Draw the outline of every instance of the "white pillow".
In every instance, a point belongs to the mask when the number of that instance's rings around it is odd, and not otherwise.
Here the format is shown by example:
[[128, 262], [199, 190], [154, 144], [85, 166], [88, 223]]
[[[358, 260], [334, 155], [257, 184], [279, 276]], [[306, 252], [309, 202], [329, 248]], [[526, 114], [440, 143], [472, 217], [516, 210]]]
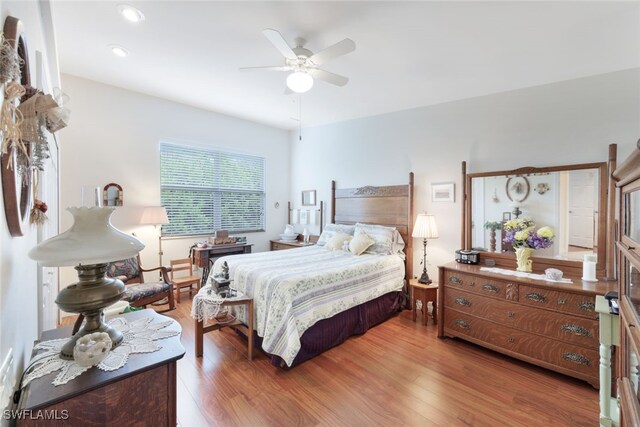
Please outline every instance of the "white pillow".
[[381, 254], [385, 255], [394, 253], [394, 240], [396, 229], [393, 227], [389, 227], [378, 225], [357, 223], [355, 227], [355, 233], [356, 237], [361, 231], [367, 234], [376, 241], [372, 246], [367, 249], [367, 253]]
[[338, 232], [348, 235], [354, 235], [355, 226], [351, 225], [335, 224], [327, 224], [324, 229], [315, 245], [322, 246], [324, 245]]
[[365, 233], [366, 232], [361, 231], [355, 235], [349, 244], [349, 250], [354, 254], [359, 256], [364, 252], [372, 245], [376, 242], [372, 237]]
[[337, 250], [341, 250], [345, 242], [350, 242], [354, 237], [343, 233], [337, 232], [324, 246], [325, 249], [332, 251]]

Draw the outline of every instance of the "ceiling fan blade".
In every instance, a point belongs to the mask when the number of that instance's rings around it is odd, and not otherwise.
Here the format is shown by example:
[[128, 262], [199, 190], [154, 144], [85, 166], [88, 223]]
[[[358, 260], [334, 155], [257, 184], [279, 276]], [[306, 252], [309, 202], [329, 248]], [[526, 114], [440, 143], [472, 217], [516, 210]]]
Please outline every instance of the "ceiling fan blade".
[[319, 69], [309, 69], [308, 72], [313, 78], [321, 80], [339, 86], [343, 86], [347, 84], [349, 80], [347, 77]]
[[328, 47], [321, 51], [313, 55], [308, 59], [316, 65], [320, 65], [332, 59], [346, 54], [351, 52], [355, 50], [356, 46], [354, 41], [348, 38], [347, 38], [333, 45]]
[[282, 36], [277, 30], [271, 29], [264, 29], [263, 34], [278, 50], [285, 58], [293, 60], [297, 59], [297, 55], [295, 53]]
[[262, 66], [258, 67], [243, 67], [239, 68], [239, 70], [244, 71], [253, 71], [257, 70], [270, 71], [290, 71], [291, 69], [290, 67], [286, 66]]

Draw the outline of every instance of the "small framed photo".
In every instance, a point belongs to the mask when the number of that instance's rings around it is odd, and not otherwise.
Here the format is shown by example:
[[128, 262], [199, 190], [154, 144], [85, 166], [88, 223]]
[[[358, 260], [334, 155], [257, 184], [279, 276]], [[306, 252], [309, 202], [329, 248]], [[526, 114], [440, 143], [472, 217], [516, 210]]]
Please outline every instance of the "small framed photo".
[[455, 183], [442, 183], [440, 184], [431, 184], [432, 198], [433, 202], [455, 202]]
[[504, 223], [505, 222], [511, 220], [511, 212], [503, 212], [502, 216], [504, 217], [502, 219]]
[[302, 224], [307, 224], [308, 222], [308, 210], [300, 210], [299, 217], [299, 223]]

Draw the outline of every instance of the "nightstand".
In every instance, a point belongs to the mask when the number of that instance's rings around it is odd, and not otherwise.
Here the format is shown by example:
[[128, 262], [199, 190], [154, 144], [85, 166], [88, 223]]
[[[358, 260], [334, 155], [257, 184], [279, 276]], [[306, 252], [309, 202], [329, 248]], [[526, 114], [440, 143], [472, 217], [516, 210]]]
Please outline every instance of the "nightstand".
[[410, 299], [412, 307], [412, 317], [413, 321], [416, 321], [418, 309], [422, 311], [423, 324], [427, 326], [428, 320], [428, 310], [427, 303], [431, 300], [433, 307], [432, 316], [434, 324], [437, 324], [437, 293], [438, 287], [437, 283], [432, 283], [427, 285], [419, 283], [417, 279], [410, 279]]
[[315, 242], [318, 240], [319, 236], [310, 236], [310, 242], [306, 244], [301, 240], [301, 236], [300, 235], [297, 241], [287, 242], [279, 240], [270, 240], [270, 250], [272, 251], [290, 249], [309, 246], [315, 245]]

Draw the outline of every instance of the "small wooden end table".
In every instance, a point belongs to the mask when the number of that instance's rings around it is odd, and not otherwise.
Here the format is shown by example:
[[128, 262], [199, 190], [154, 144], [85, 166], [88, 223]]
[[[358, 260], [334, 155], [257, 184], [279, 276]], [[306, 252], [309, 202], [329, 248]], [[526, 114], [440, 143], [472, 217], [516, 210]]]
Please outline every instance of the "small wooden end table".
[[430, 300], [433, 305], [433, 309], [432, 316], [434, 325], [437, 324], [437, 293], [438, 287], [437, 283], [425, 284], [418, 283], [418, 279], [410, 279], [410, 299], [412, 307], [412, 320], [416, 322], [417, 314], [417, 301], [421, 301], [422, 305], [421, 309], [422, 313], [423, 324], [427, 326], [428, 320], [428, 309], [427, 304]]
[[221, 329], [225, 327], [240, 327], [244, 328], [248, 339], [247, 358], [252, 361], [253, 349], [253, 333], [254, 329], [253, 322], [254, 317], [253, 302], [252, 298], [239, 293], [238, 296], [227, 298], [221, 303], [221, 308], [227, 307], [244, 305], [246, 308], [248, 325], [245, 325], [237, 319], [228, 323], [220, 323], [216, 322], [208, 326], [204, 326], [204, 322], [196, 320], [195, 325], [196, 332], [195, 347], [196, 356], [199, 357], [203, 356], [203, 337], [205, 333]]

